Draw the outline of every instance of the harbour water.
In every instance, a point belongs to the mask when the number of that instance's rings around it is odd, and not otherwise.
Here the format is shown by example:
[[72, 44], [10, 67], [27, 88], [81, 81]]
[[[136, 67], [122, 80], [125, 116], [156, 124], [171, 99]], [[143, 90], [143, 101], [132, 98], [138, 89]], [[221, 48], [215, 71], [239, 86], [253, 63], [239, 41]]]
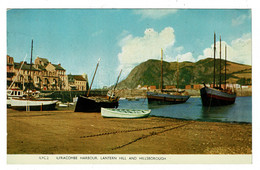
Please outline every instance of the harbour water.
[[200, 97], [194, 98], [190, 98], [187, 102], [182, 104], [168, 105], [148, 105], [147, 99], [141, 99], [137, 101], [119, 100], [119, 108], [138, 109], [151, 109], [151, 116], [163, 117], [183, 119], [192, 120], [208, 121], [219, 122], [235, 122], [252, 123], [252, 96], [248, 97], [237, 97], [235, 104], [224, 106], [210, 107], [206, 107], [202, 106], [201, 99]]

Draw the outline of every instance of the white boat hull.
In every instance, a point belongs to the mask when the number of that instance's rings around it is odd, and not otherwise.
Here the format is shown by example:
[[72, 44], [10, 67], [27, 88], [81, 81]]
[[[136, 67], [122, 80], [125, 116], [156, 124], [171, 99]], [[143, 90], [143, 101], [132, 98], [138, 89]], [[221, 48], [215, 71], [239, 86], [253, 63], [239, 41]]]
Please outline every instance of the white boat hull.
[[115, 109], [105, 108], [101, 108], [101, 114], [103, 117], [118, 118], [139, 118], [148, 117], [151, 111], [152, 110], [141, 110], [125, 109]]
[[54, 110], [57, 102], [58, 102], [58, 100], [54, 100], [38, 99], [14, 99], [14, 98], [10, 100], [11, 108], [17, 110], [35, 110], [33, 111], [40, 110]]

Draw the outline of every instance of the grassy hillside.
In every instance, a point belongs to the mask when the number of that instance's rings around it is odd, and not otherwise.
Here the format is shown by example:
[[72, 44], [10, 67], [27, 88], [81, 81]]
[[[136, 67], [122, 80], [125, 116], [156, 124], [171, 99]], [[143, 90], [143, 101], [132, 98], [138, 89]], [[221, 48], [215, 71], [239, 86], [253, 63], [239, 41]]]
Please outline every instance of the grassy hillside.
[[[126, 88], [131, 88], [131, 89], [135, 88], [139, 85], [143, 86], [146, 85], [150, 86], [152, 85], [156, 85], [158, 89], [160, 82], [161, 68], [161, 64], [159, 60], [149, 60], [142, 63], [135, 67], [130, 73], [127, 78], [119, 83], [118, 86], [119, 89]], [[190, 84], [213, 83], [213, 58], [208, 58], [199, 61], [195, 63], [189, 62], [179, 62], [179, 85], [182, 89], [186, 85]], [[251, 84], [252, 67], [248, 65], [245, 65], [227, 61], [227, 82], [233, 83], [246, 84]], [[163, 61], [163, 77], [164, 85], [177, 85], [177, 62], [167, 62]], [[216, 61], [216, 83], [219, 83], [219, 64], [220, 60], [218, 58]], [[222, 81], [224, 84], [224, 60], [221, 61], [222, 69]]]

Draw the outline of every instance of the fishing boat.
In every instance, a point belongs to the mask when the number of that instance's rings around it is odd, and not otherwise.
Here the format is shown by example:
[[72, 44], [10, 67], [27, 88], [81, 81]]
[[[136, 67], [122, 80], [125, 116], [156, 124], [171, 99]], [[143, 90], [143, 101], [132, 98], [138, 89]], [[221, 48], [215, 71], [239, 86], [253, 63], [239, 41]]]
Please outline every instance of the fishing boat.
[[234, 104], [236, 99], [236, 92], [232, 91], [232, 89], [228, 89], [226, 85], [226, 67], [227, 49], [225, 45], [225, 85], [224, 90], [221, 86], [221, 36], [220, 39], [220, 61], [219, 86], [216, 86], [215, 81], [215, 63], [216, 43], [216, 36], [214, 32], [214, 62], [213, 81], [213, 88], [207, 87], [204, 83], [204, 87], [200, 89], [200, 91], [202, 103], [205, 106], [218, 106]]
[[11, 107], [11, 99], [14, 98], [20, 98], [25, 97], [24, 91], [19, 89], [8, 89], [7, 92], [7, 106], [8, 108]]
[[119, 101], [119, 99], [120, 97], [115, 94], [115, 90], [117, 86], [119, 80], [122, 70], [123, 69], [121, 69], [119, 74], [115, 85], [112, 91], [108, 91], [107, 95], [107, 99], [110, 101]]
[[127, 109], [117, 109], [105, 108], [101, 108], [101, 113], [102, 117], [113, 118], [141, 118], [148, 117], [151, 111], [152, 110], [143, 110]]
[[119, 99], [118, 97], [114, 98], [101, 98], [93, 97], [89, 96], [92, 85], [97, 71], [97, 69], [99, 65], [100, 59], [99, 59], [93, 76], [91, 84], [86, 96], [79, 96], [77, 100], [74, 112], [100, 112], [102, 107], [107, 108], [116, 108], [118, 107], [118, 103]]
[[29, 98], [12, 98], [10, 101], [11, 107], [12, 109], [24, 111], [42, 111], [51, 110], [55, 110], [56, 104], [59, 101], [57, 100], [53, 100], [41, 98], [42, 99], [33, 98], [35, 99]]
[[[41, 111], [48, 110], [54, 110], [57, 102], [59, 101], [45, 98], [35, 98], [33, 95], [33, 91], [29, 89], [27, 92], [26, 97], [20, 98], [11, 98], [10, 101], [11, 108], [17, 110], [24, 110], [28, 111], [35, 110], [43, 110]], [[32, 59], [33, 47], [33, 41], [32, 39], [31, 50], [31, 56], [30, 73], [29, 72], [30, 76], [31, 77]], [[32, 78], [31, 78], [29, 80], [30, 82]], [[31, 82], [28, 83], [31, 84]]]
[[[183, 90], [177, 90], [175, 92], [168, 92], [168, 91], [163, 89], [163, 51], [161, 48], [161, 87], [160, 91], [156, 92], [147, 92], [148, 104], [157, 104], [161, 105], [168, 104], [178, 104], [186, 102], [190, 97], [190, 96], [185, 94]], [[179, 70], [178, 72], [179, 67], [177, 65], [177, 89], [178, 89], [178, 82]]]

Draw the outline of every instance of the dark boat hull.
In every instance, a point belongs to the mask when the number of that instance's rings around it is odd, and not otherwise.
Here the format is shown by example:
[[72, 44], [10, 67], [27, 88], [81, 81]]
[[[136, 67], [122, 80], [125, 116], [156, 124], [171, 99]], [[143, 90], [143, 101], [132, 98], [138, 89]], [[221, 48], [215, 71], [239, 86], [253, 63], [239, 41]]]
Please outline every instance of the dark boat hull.
[[200, 91], [202, 103], [205, 106], [218, 106], [234, 104], [236, 98], [236, 94], [231, 94], [217, 90], [212, 88], [205, 87], [200, 90]]
[[74, 111], [77, 112], [101, 112], [101, 108], [117, 108], [118, 106], [118, 100], [116, 101], [97, 101], [93, 99], [89, 99], [89, 98], [83, 96], [79, 96], [77, 101], [76, 106]]
[[183, 103], [187, 101], [190, 97], [191, 96], [185, 95], [186, 96], [181, 95], [177, 95], [163, 94], [159, 93], [147, 92], [148, 104], [157, 104], [161, 105], [178, 104]]

